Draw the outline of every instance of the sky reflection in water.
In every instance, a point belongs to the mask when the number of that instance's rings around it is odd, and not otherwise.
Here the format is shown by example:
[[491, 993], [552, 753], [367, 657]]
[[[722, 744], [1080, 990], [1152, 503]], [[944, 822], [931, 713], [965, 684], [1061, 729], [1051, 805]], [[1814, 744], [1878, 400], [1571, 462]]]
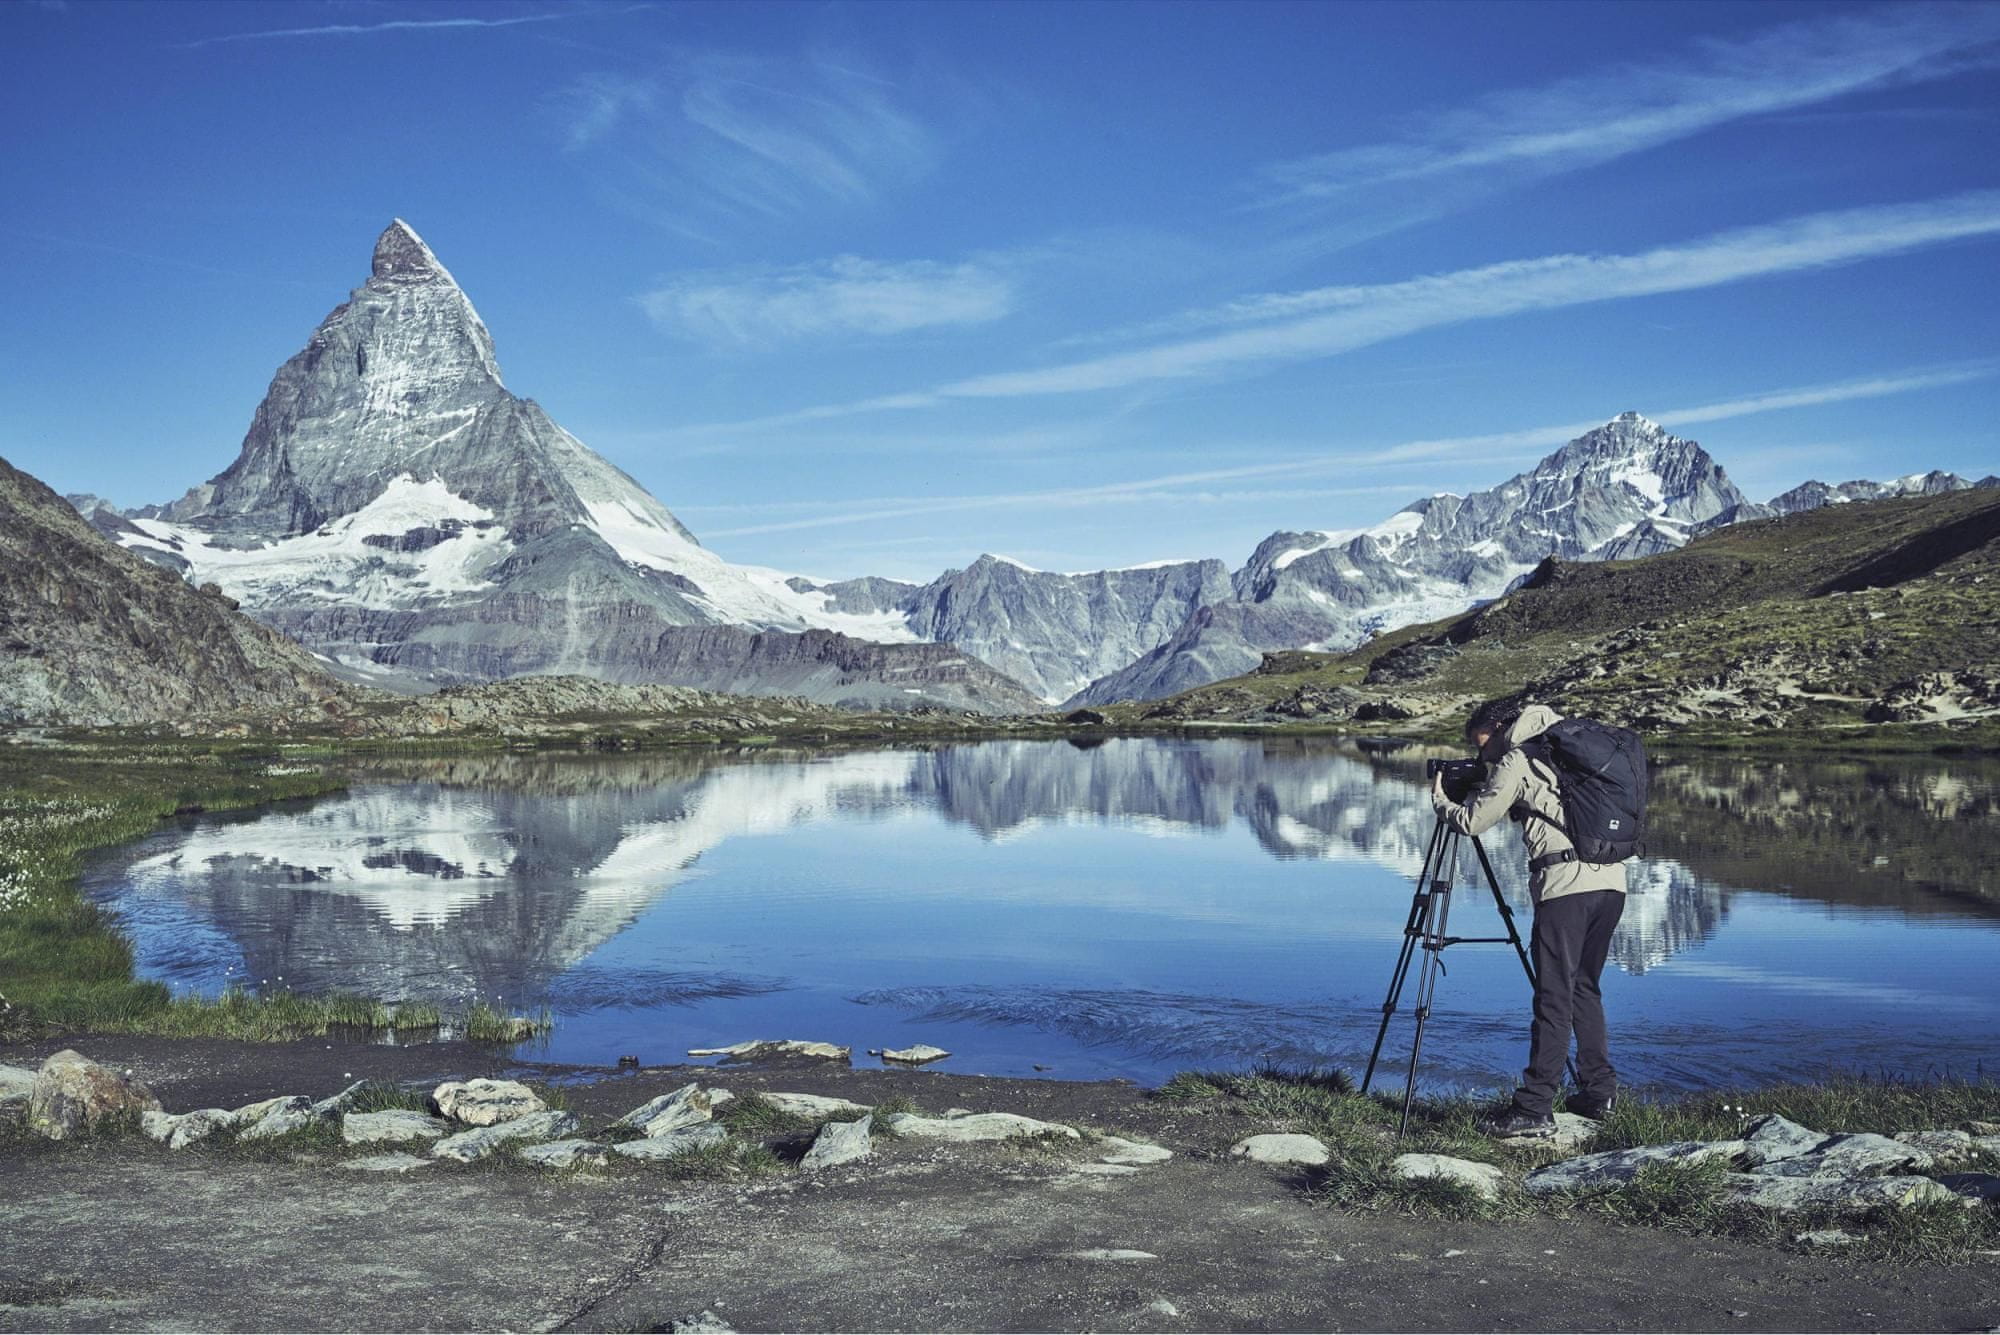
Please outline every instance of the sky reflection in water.
[[[97, 861], [86, 883], [127, 918], [144, 975], [211, 994], [233, 981], [463, 1004], [474, 996], [554, 1009], [559, 1024], [542, 1052], [558, 1061], [679, 1060], [687, 1049], [756, 1037], [822, 1037], [864, 1050], [928, 1041], [957, 1054], [943, 1070], [1159, 1080], [1179, 1069], [1269, 1060], [1359, 1067], [1367, 1057], [1432, 819], [1418, 761], [1318, 742], [1145, 740], [1080, 747], [1062, 742], [998, 742], [905, 751], [576, 758], [494, 757], [388, 762], [361, 775], [348, 795], [243, 819], [193, 821]], [[1712, 1085], [1852, 1069], [1910, 1074], [1987, 1070], [2000, 1001], [1990, 967], [2000, 938], [2000, 891], [1982, 853], [2000, 829], [1993, 772], [1962, 766], [1710, 761], [1664, 768], [1654, 785], [1659, 856], [1636, 868], [1606, 990], [1616, 1059], [1629, 1083]], [[1527, 984], [1506, 946], [1453, 948], [1426, 1046], [1426, 1084], [1494, 1087], [1510, 1081], [1525, 1053]], [[1525, 872], [1514, 835], [1502, 829], [1486, 837], [1507, 898], [1526, 910]], [[1469, 879], [1452, 927], [1471, 936], [1498, 933], [1490, 891]], [[1392, 1030], [1389, 1055], [1407, 1052], [1407, 1019]]]

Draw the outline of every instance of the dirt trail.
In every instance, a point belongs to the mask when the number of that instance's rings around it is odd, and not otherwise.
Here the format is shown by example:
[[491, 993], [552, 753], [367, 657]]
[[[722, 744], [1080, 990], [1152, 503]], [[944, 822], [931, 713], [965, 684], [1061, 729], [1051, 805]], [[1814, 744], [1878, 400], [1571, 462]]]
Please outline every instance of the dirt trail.
[[[1059, 1154], [1014, 1148], [883, 1142], [872, 1161], [811, 1176], [793, 1173], [736, 1184], [680, 1185], [641, 1170], [563, 1178], [520, 1167], [424, 1170], [388, 1179], [316, 1162], [261, 1161], [238, 1152], [166, 1152], [140, 1139], [65, 1146], [16, 1142], [0, 1152], [0, 1329], [651, 1329], [709, 1308], [740, 1330], [1297, 1330], [1986, 1330], [2000, 1323], [2000, 1264], [1908, 1270], [1576, 1220], [1495, 1225], [1342, 1214], [1308, 1205], [1285, 1171], [1229, 1160], [1219, 1149], [1255, 1126], [1150, 1100], [1128, 1085], [998, 1080], [812, 1067], [701, 1073], [707, 1082], [878, 1099], [900, 1091], [930, 1107], [1012, 1111], [1146, 1134], [1178, 1151], [1173, 1161], [1123, 1176], [1094, 1176]], [[282, 1047], [103, 1039], [79, 1048], [153, 1080], [173, 1110], [282, 1092], [331, 1092], [345, 1073], [407, 1080], [476, 1073], [493, 1062], [475, 1050]], [[589, 1120], [685, 1082], [689, 1071], [653, 1070], [573, 1087], [571, 1103]], [[44, 1046], [0, 1051], [0, 1062], [38, 1061]]]

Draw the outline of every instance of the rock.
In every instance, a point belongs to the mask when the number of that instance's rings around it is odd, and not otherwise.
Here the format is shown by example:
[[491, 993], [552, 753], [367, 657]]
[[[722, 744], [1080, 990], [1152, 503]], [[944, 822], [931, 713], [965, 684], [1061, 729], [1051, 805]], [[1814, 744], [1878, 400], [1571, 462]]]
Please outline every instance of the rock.
[[1099, 1145], [1106, 1152], [1100, 1155], [1100, 1162], [1111, 1165], [1144, 1166], [1167, 1161], [1173, 1157], [1173, 1151], [1157, 1145], [1110, 1136], [1100, 1138]]
[[1176, 1318], [1181, 1315], [1180, 1309], [1172, 1302], [1164, 1298], [1159, 1298], [1151, 1301], [1147, 1306], [1146, 1310], [1165, 1317]]
[[851, 1060], [851, 1048], [823, 1042], [796, 1040], [751, 1040], [720, 1048], [689, 1050], [689, 1056], [718, 1056], [731, 1061], [745, 1061], [765, 1058], [792, 1056], [844, 1061]]
[[311, 1107], [311, 1101], [303, 1096], [294, 1095], [271, 1098], [237, 1108], [232, 1115], [239, 1124], [254, 1124], [278, 1109], [301, 1110]]
[[1933, 1156], [1913, 1145], [1870, 1133], [1829, 1136], [1817, 1149], [1804, 1154], [1766, 1161], [1756, 1166], [1753, 1171], [1766, 1175], [1800, 1177], [1863, 1177], [1929, 1169], [1934, 1163]]
[[645, 1161], [657, 1161], [675, 1158], [697, 1150], [720, 1145], [729, 1141], [728, 1133], [723, 1127], [709, 1123], [659, 1137], [650, 1137], [616, 1144], [611, 1147], [613, 1152], [628, 1158]]
[[1437, 1154], [1406, 1153], [1396, 1156], [1391, 1165], [1393, 1176], [1402, 1179], [1439, 1179], [1464, 1186], [1485, 1200], [1497, 1199], [1503, 1186], [1508, 1180], [1508, 1174], [1496, 1165]]
[[705, 1092], [709, 1100], [711, 1109], [717, 1109], [734, 1100], [736, 1096], [729, 1089], [721, 1087], [708, 1087]]
[[544, 1141], [569, 1136], [578, 1129], [578, 1119], [572, 1113], [543, 1110], [462, 1132], [436, 1142], [430, 1151], [433, 1157], [471, 1163], [487, 1157], [509, 1142], [517, 1140]]
[[48, 1139], [62, 1140], [118, 1120], [136, 1120], [147, 1111], [161, 1111], [161, 1105], [146, 1086], [87, 1059], [74, 1050], [64, 1049], [45, 1060], [32, 1081], [26, 1120], [30, 1129]]
[[319, 1124], [321, 1120], [313, 1114], [311, 1102], [300, 1097], [273, 1108], [239, 1134], [239, 1140], [259, 1140], [294, 1134]]
[[1964, 1130], [1969, 1134], [1975, 1137], [2000, 1137], [2000, 1122], [1977, 1120], [1971, 1120], [1962, 1124]]
[[1741, 1138], [1745, 1145], [1744, 1163], [1752, 1167], [1809, 1153], [1824, 1144], [1830, 1137], [1793, 1122], [1777, 1114], [1769, 1114], [1758, 1118], [1746, 1127]]
[[405, 1152], [393, 1152], [345, 1161], [339, 1166], [350, 1170], [368, 1172], [390, 1172], [401, 1173], [429, 1166], [433, 1160], [418, 1157]]
[[1632, 1182], [1642, 1167], [1659, 1163], [1698, 1163], [1732, 1159], [1744, 1152], [1744, 1141], [1703, 1142], [1689, 1141], [1599, 1153], [1548, 1165], [1529, 1174], [1524, 1185], [1529, 1195], [1546, 1195], [1561, 1191], [1611, 1187]]
[[1968, 1172], [1944, 1174], [1937, 1179], [1939, 1183], [1958, 1195], [1970, 1201], [2000, 1201], [2000, 1177], [1993, 1174]]
[[1857, 1214], [1879, 1208], [1900, 1208], [1937, 1201], [1957, 1201], [1962, 1199], [1949, 1188], [1927, 1178], [1910, 1176], [1857, 1178], [1780, 1176], [1763, 1173], [1730, 1173], [1723, 1182], [1728, 1197], [1734, 1201], [1782, 1213], [1806, 1210], [1822, 1210]]
[[437, 1086], [430, 1098], [440, 1115], [473, 1127], [488, 1127], [545, 1111], [546, 1105], [534, 1092], [519, 1082], [480, 1078], [463, 1082], [448, 1082]]
[[549, 1168], [568, 1168], [580, 1166], [605, 1166], [608, 1162], [608, 1149], [605, 1145], [585, 1139], [564, 1139], [526, 1146], [520, 1152], [520, 1158], [525, 1161]]
[[1231, 1147], [1231, 1154], [1264, 1163], [1283, 1164], [1323, 1165], [1329, 1161], [1330, 1153], [1324, 1143], [1312, 1136], [1300, 1134], [1259, 1134], [1242, 1140]]
[[781, 1112], [813, 1120], [820, 1120], [832, 1116], [854, 1117], [873, 1112], [872, 1106], [854, 1103], [844, 1099], [810, 1094], [783, 1092], [760, 1091], [755, 1096]]
[[0, 1131], [26, 1125], [29, 1104], [36, 1075], [33, 1070], [0, 1064]]
[[1839, 1229], [1811, 1230], [1795, 1234], [1792, 1239], [1795, 1244], [1816, 1248], [1830, 1248], [1850, 1245], [1863, 1240], [1862, 1236]]
[[888, 1119], [887, 1128], [893, 1136], [963, 1142], [990, 1141], [1047, 1135], [1059, 1135], [1075, 1139], [1081, 1137], [1075, 1128], [1013, 1114], [996, 1113], [977, 1113], [951, 1118], [927, 1118], [907, 1113], [894, 1114]]
[[1068, 1259], [1095, 1262], [1133, 1262], [1150, 1261], [1159, 1259], [1156, 1254], [1138, 1250], [1121, 1248], [1092, 1248], [1068, 1252], [1063, 1254]]
[[711, 1310], [704, 1309], [699, 1314], [670, 1321], [665, 1328], [674, 1335], [734, 1335], [735, 1328]]
[[802, 1169], [814, 1170], [867, 1158], [873, 1152], [871, 1139], [872, 1113], [851, 1122], [828, 1122], [821, 1127], [812, 1145], [799, 1164]]
[[692, 1083], [668, 1094], [654, 1098], [620, 1118], [615, 1125], [633, 1127], [649, 1137], [665, 1136], [711, 1120], [713, 1105], [710, 1096], [697, 1084]]
[[208, 1108], [177, 1115], [154, 1111], [142, 1114], [141, 1127], [148, 1136], [172, 1149], [178, 1150], [237, 1124], [235, 1113], [219, 1108]]
[[390, 1110], [372, 1113], [347, 1113], [342, 1120], [342, 1139], [349, 1144], [434, 1140], [452, 1133], [455, 1129], [451, 1122], [411, 1110]]
[[348, 1111], [368, 1086], [369, 1081], [357, 1081], [337, 1094], [310, 1104], [310, 1111], [315, 1118], [331, 1121]]
[[1892, 1137], [1895, 1141], [1911, 1145], [1933, 1156], [1934, 1160], [1943, 1161], [1967, 1157], [1976, 1152], [1979, 1147], [1971, 1134], [1961, 1130], [1926, 1130], [1898, 1132]]
[[908, 1065], [922, 1065], [942, 1060], [951, 1056], [950, 1052], [930, 1045], [917, 1044], [908, 1048], [881, 1051], [882, 1060]]

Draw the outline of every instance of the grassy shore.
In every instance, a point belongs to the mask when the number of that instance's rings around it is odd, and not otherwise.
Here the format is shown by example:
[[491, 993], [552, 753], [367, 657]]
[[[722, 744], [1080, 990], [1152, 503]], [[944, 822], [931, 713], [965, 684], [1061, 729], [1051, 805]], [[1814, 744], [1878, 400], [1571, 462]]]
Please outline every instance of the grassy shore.
[[[1247, 1073], [1185, 1072], [1161, 1087], [1157, 1097], [1235, 1111], [1277, 1127], [1319, 1137], [1332, 1151], [1329, 1164], [1310, 1173], [1304, 1188], [1316, 1202], [1340, 1209], [1499, 1220], [1586, 1214], [1622, 1222], [1785, 1245], [1814, 1230], [1839, 1229], [1852, 1233], [1854, 1253], [1904, 1260], [1960, 1262], [2000, 1250], [2000, 1210], [1951, 1203], [1879, 1211], [1867, 1216], [1776, 1214], [1730, 1203], [1724, 1190], [1725, 1163], [1663, 1164], [1643, 1170], [1629, 1186], [1533, 1198], [1515, 1186], [1489, 1201], [1461, 1184], [1435, 1178], [1399, 1179], [1391, 1163], [1401, 1153], [1439, 1154], [1499, 1166], [1517, 1179], [1540, 1166], [1584, 1154], [1639, 1146], [1734, 1139], [1755, 1116], [1773, 1112], [1816, 1130], [1892, 1132], [1959, 1129], [1968, 1121], [2000, 1121], [2000, 1084], [1989, 1079], [1906, 1081], [1835, 1076], [1821, 1082], [1705, 1092], [1665, 1101], [1623, 1099], [1587, 1144], [1563, 1151], [1546, 1144], [1511, 1145], [1484, 1136], [1476, 1124], [1494, 1105], [1474, 1098], [1419, 1099], [1406, 1137], [1395, 1138], [1401, 1098], [1358, 1094], [1343, 1073], [1266, 1070]], [[2000, 1155], [1981, 1153], [1954, 1167], [1973, 1172], [2000, 1173]]]
[[133, 747], [16, 747], [0, 753], [0, 1042], [50, 1031], [147, 1033], [164, 1036], [284, 1040], [336, 1031], [431, 1031], [443, 1027], [472, 1040], [515, 1041], [547, 1026], [546, 1017], [514, 1017], [482, 1004], [451, 1016], [424, 1002], [394, 1006], [367, 997], [232, 990], [215, 999], [174, 995], [160, 983], [135, 980], [131, 947], [110, 916], [83, 896], [79, 878], [86, 853], [143, 837], [174, 816], [238, 810], [330, 794], [344, 788], [341, 777], [300, 756], [252, 746], [180, 744]]

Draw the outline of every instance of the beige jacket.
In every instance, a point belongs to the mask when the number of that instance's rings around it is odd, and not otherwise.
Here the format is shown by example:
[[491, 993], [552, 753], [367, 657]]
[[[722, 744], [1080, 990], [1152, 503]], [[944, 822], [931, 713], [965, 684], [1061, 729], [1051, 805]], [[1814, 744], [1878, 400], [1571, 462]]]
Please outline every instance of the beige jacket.
[[1511, 813], [1519, 820], [1531, 867], [1530, 890], [1536, 902], [1589, 891], [1627, 889], [1624, 865], [1569, 862], [1534, 870], [1531, 865], [1546, 854], [1565, 852], [1574, 847], [1564, 831], [1562, 807], [1557, 793], [1555, 773], [1541, 762], [1531, 761], [1518, 747], [1560, 721], [1560, 717], [1546, 706], [1528, 705], [1506, 734], [1492, 737], [1481, 755], [1489, 767], [1485, 785], [1461, 805], [1447, 799], [1437, 805], [1439, 813], [1451, 829], [1470, 836], [1482, 833]]

